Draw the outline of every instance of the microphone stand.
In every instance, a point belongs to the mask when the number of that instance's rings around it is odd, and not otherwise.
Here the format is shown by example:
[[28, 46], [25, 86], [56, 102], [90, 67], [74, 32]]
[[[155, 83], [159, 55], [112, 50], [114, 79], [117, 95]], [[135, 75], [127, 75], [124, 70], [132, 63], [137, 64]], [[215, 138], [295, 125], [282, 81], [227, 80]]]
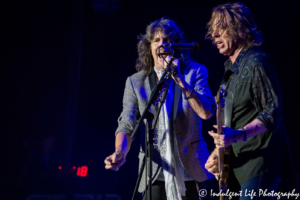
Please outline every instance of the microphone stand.
[[[162, 96], [155, 119], [154, 116], [149, 110], [154, 101], [157, 96], [159, 91], [162, 87], [166, 80], [170, 80], [172, 74], [177, 75], [178, 71], [170, 67], [174, 59], [174, 50], [171, 57], [171, 58], [160, 80], [154, 88], [151, 93], [150, 98], [146, 105], [146, 107], [136, 125], [134, 129], [131, 137], [134, 138], [136, 134], [138, 128], [145, 118], [147, 120], [147, 124], [148, 130], [145, 134], [146, 134], [145, 139], [145, 153], [139, 173], [132, 198], [132, 200], [135, 199], [144, 169], [146, 168], [146, 172], [145, 193], [146, 197], [145, 200], [152, 200], [152, 169], [153, 147], [153, 133], [156, 126], [161, 108], [165, 101], [168, 89], [170, 84], [168, 84]], [[147, 134], [148, 131], [148, 136]], [[146, 166], [145, 164], [146, 161]]]

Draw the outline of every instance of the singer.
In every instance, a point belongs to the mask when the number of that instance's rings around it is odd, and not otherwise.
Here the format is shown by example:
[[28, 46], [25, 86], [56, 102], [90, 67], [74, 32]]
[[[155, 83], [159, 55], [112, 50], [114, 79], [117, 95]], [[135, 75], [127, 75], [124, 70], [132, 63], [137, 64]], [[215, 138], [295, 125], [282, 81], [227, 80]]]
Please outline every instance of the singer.
[[[179, 71], [177, 75], [173, 75], [170, 84], [165, 103], [162, 107], [159, 117], [154, 136], [154, 145], [152, 188], [152, 196], [154, 200], [199, 200], [197, 189], [205, 188], [205, 181], [214, 177], [204, 167], [205, 163], [208, 158], [209, 154], [206, 143], [203, 139], [201, 129], [202, 123], [202, 119], [208, 119], [214, 114], [215, 106], [215, 102], [207, 83], [208, 72], [205, 66], [191, 61], [186, 50], [181, 50], [174, 54], [178, 56], [172, 63], [174, 68]], [[132, 142], [131, 134], [139, 116], [144, 109], [145, 105], [149, 98], [151, 90], [157, 83], [166, 67], [172, 52], [172, 48], [163, 47], [163, 44], [172, 43], [180, 43], [184, 42], [182, 32], [171, 19], [163, 18], [150, 24], [146, 29], [146, 34], [139, 37], [138, 48], [138, 52], [139, 56], [136, 62], [136, 68], [138, 72], [129, 77], [126, 82], [123, 103], [123, 110], [118, 120], [118, 127], [116, 131], [115, 152], [105, 159], [105, 168], [117, 171], [124, 163]], [[139, 157], [140, 161], [140, 165], [145, 152], [144, 145], [144, 134], [142, 134], [142, 140]], [[145, 191], [145, 170], [139, 188], [139, 192]], [[151, 112], [155, 115], [157, 105], [151, 106]]]
[[225, 100], [225, 105], [223, 116], [226, 127], [223, 128], [225, 134], [219, 135], [212, 131], [208, 132], [214, 139], [216, 145], [216, 149], [209, 158], [205, 167], [212, 173], [217, 176], [217, 148], [232, 146], [229, 179], [229, 187], [230, 191], [242, 191], [240, 200], [253, 199], [246, 191], [257, 194], [254, 199], [273, 199], [273, 196], [258, 196], [260, 189], [270, 191], [276, 191], [280, 181], [284, 178], [292, 177], [293, 172], [287, 134], [283, 123], [281, 90], [279, 84], [277, 72], [269, 55], [261, 50], [262, 39], [250, 10], [244, 5], [240, 3], [226, 4], [214, 8], [211, 19], [207, 25], [208, 29], [207, 36], [211, 39], [218, 49], [219, 53], [229, 57], [225, 64], [225, 73], [221, 84], [225, 84], [228, 94]]

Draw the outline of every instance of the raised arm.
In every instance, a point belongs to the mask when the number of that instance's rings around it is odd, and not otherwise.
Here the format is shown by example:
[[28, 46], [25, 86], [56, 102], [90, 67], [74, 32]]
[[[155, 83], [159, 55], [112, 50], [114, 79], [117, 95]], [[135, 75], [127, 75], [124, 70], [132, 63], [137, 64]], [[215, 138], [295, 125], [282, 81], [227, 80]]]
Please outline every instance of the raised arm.
[[[177, 76], [173, 76], [173, 78], [178, 85], [182, 91], [186, 100], [188, 101], [191, 107], [197, 115], [203, 119], [208, 119], [214, 114], [214, 110], [215, 106], [214, 99], [209, 88], [208, 87], [207, 80], [208, 74], [207, 70], [204, 66], [197, 63], [192, 64], [196, 64], [200, 67], [196, 68], [192, 68], [192, 71], [185, 75], [189, 77], [190, 79], [190, 83], [187, 83], [183, 76], [182, 76], [179, 72]], [[176, 67], [179, 71], [179, 63]]]

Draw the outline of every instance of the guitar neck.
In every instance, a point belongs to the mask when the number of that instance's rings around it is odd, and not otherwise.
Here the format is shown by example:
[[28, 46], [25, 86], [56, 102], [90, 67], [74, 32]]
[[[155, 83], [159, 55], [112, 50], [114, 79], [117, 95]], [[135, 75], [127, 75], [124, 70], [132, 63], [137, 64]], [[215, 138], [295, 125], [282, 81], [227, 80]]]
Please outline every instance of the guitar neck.
[[[219, 186], [221, 192], [224, 193], [226, 192], [228, 184], [229, 170], [229, 161], [230, 147], [225, 147], [227, 148], [219, 149], [218, 150], [218, 172], [220, 173]], [[221, 135], [223, 133], [222, 122], [222, 108], [220, 100], [220, 92], [218, 92], [217, 97], [217, 112], [216, 116], [217, 124], [217, 134]], [[227, 200], [227, 197], [222, 195], [220, 196], [220, 200]]]
[[[216, 118], [217, 124], [217, 132], [220, 136], [221, 135], [223, 131], [222, 126], [222, 110], [220, 101], [217, 105], [217, 113], [216, 117], [217, 119]], [[222, 167], [222, 163], [224, 163], [223, 157], [224, 159], [224, 154], [222, 149], [218, 149], [218, 169], [219, 173], [221, 173]]]

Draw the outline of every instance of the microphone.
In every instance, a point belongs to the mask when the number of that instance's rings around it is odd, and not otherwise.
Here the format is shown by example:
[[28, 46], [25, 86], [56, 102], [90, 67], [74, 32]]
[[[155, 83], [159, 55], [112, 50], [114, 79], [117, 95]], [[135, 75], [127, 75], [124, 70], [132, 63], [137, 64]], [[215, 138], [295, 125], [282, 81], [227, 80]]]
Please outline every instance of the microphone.
[[185, 49], [198, 50], [202, 48], [202, 45], [196, 42], [192, 43], [171, 43], [163, 44], [162, 47], [169, 47], [175, 49]]

